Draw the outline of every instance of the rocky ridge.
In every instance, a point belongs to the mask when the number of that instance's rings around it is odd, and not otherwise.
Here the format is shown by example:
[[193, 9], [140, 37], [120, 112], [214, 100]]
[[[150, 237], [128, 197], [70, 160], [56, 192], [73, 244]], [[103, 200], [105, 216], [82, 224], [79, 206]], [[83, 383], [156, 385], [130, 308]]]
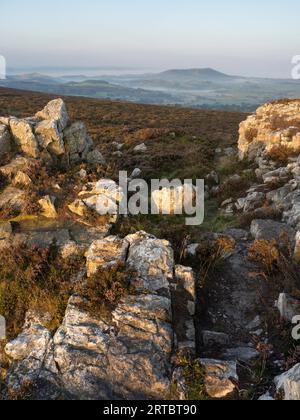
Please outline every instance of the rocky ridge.
[[[70, 197], [66, 195], [65, 202], [70, 218], [67, 224], [60, 221], [56, 201], [60, 197], [55, 189], [40, 199], [40, 213], [34, 227], [9, 221], [0, 224], [0, 246], [23, 241], [31, 245], [48, 248], [55, 242], [64, 258], [84, 252], [85, 268], [75, 281], [84, 284], [96, 274], [123, 266], [130, 275], [130, 290], [113, 307], [109, 317], [89, 312], [85, 296], [76, 292], [70, 297], [60, 326], [53, 331], [49, 328], [47, 315], [28, 311], [21, 334], [5, 346], [4, 353], [10, 362], [5, 375], [6, 393], [18, 393], [33, 383], [33, 397], [40, 399], [68, 398], [73, 399], [162, 399], [171, 397], [186, 399], [191, 395], [186, 366], [201, 366], [203, 388], [208, 398], [245, 398], [243, 387], [254, 387], [244, 377], [246, 372], [269, 361], [275, 374], [261, 385], [261, 378], [253, 398], [264, 400], [281, 399], [299, 399], [299, 363], [286, 372], [284, 356], [276, 351], [267, 322], [269, 311], [278, 315], [289, 329], [294, 316], [299, 314], [299, 301], [284, 282], [275, 286], [265, 281], [259, 260], [248, 256], [254, 244], [273, 244], [285, 253], [291, 248], [291, 265], [299, 262], [300, 213], [298, 208], [300, 179], [298, 138], [300, 134], [299, 100], [265, 105], [241, 124], [238, 149], [216, 150], [216, 160], [222, 155], [249, 161], [243, 175], [237, 174], [225, 180], [215, 171], [207, 175], [206, 197], [219, 197], [226, 183], [239, 184], [242, 176], [251, 174], [251, 184], [241, 196], [226, 196], [220, 207], [220, 215], [226, 219], [246, 214], [250, 219], [249, 227], [228, 229], [223, 233], [209, 233], [198, 243], [187, 243], [180, 266], [175, 259], [171, 244], [143, 231], [122, 238], [111, 234], [111, 226], [117, 222], [117, 214], [93, 226], [88, 218], [97, 215], [97, 203], [102, 200], [109, 206], [121, 202], [122, 192], [114, 180], [102, 178], [90, 182], [81, 168], [79, 178], [83, 180]], [[82, 122], [70, 124], [65, 106], [60, 99], [47, 105], [44, 110], [31, 119], [0, 118], [0, 157], [5, 161], [0, 170], [10, 181], [0, 196], [0, 207], [8, 204], [21, 209], [26, 196], [26, 185], [31, 182], [26, 167], [37, 160], [48, 166], [59, 165], [70, 169], [84, 160], [91, 165], [106, 165], [101, 152], [94, 148]], [[222, 269], [209, 274], [209, 287], [204, 273], [197, 270], [204, 240], [210, 250], [221, 250]], [[275, 159], [274, 149], [285, 149], [285, 158]], [[163, 196], [158, 196], [159, 207], [163, 207]], [[39, 229], [40, 217], [48, 220]]]
[[[76, 189], [78, 198], [70, 203], [65, 196], [69, 220], [62, 222], [57, 211], [55, 195], [48, 194], [39, 200], [40, 211], [33, 221], [22, 221], [22, 207], [26, 198], [26, 187], [33, 184], [27, 171], [31, 164], [40, 162], [41, 167], [66, 167], [67, 171], [83, 160], [92, 165], [106, 165], [101, 152], [95, 149], [83, 123], [70, 123], [65, 105], [60, 99], [51, 102], [33, 118], [21, 120], [13, 118], [2, 119], [0, 144], [4, 163], [0, 170], [7, 178], [7, 184], [0, 195], [0, 206], [14, 206], [20, 209], [20, 222], [5, 221], [0, 223], [0, 244], [3, 249], [20, 244], [48, 249], [54, 244], [59, 248], [62, 258], [66, 259], [85, 252], [86, 268], [77, 274], [76, 282], [83, 285], [100, 270], [104, 271], [115, 266], [123, 265], [131, 272], [130, 291], [112, 310], [109, 317], [91, 313], [86, 307], [86, 298], [79, 293], [71, 295], [60, 327], [54, 331], [49, 329], [49, 314], [28, 311], [21, 334], [5, 345], [4, 352], [9, 361], [9, 367], [5, 375], [6, 391], [9, 395], [19, 395], [30, 386], [32, 398], [43, 399], [69, 398], [74, 399], [99, 399], [162, 398], [170, 393], [173, 365], [172, 358], [178, 350], [195, 353], [195, 332], [194, 323], [196, 287], [192, 268], [175, 265], [173, 251], [170, 244], [144, 232], [138, 232], [123, 238], [109, 235], [110, 228], [117, 220], [117, 215], [101, 220], [94, 226], [89, 223], [88, 217], [93, 213], [96, 218], [99, 201], [114, 205], [120, 201], [124, 193], [112, 179], [104, 179], [85, 183], [88, 174], [81, 169], [78, 177], [83, 177], [82, 191]], [[174, 321], [174, 313], [179, 305], [183, 312], [177, 327]], [[53, 194], [60, 190], [59, 184]]]

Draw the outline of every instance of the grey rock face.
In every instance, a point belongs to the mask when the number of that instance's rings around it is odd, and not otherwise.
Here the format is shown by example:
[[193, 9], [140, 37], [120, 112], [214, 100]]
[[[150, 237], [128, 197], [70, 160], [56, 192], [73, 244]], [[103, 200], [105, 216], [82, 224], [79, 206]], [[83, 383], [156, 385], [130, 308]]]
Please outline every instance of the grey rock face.
[[88, 276], [90, 276], [98, 271], [100, 267], [105, 268], [105, 267], [115, 265], [119, 263], [125, 263], [129, 246], [127, 241], [114, 236], [110, 236], [102, 240], [94, 241], [89, 249], [86, 254], [87, 264]]
[[267, 200], [275, 204], [278, 209], [284, 209], [286, 205], [285, 199], [293, 190], [293, 186], [290, 184], [286, 184], [286, 185], [276, 190], [270, 191], [267, 195]]
[[58, 122], [51, 120], [44, 120], [36, 125], [35, 129], [35, 133], [38, 140], [39, 144], [42, 149], [47, 149], [51, 153], [57, 156], [63, 155], [65, 153], [65, 149], [63, 137], [62, 133], [58, 130]]
[[227, 334], [213, 331], [203, 331], [202, 334], [203, 343], [206, 348], [214, 348], [223, 347], [229, 345], [230, 341], [230, 339], [228, 335]]
[[86, 157], [87, 163], [92, 164], [96, 164], [105, 165], [106, 163], [106, 162], [103, 156], [99, 150], [95, 149], [95, 150], [89, 152]]
[[195, 275], [192, 268], [179, 265], [175, 266], [175, 273], [174, 280], [172, 283], [172, 302], [174, 309], [174, 330], [176, 335], [177, 345], [179, 350], [190, 350], [192, 354], [196, 349], [195, 339], [195, 330], [194, 319], [196, 307], [196, 282]]
[[285, 236], [291, 244], [295, 241], [295, 230], [286, 224], [274, 221], [275, 220], [254, 220], [251, 225], [250, 231], [253, 238], [257, 240], [274, 240], [278, 242], [284, 240]]
[[77, 163], [86, 158], [88, 154], [93, 148], [93, 143], [89, 136], [88, 136], [85, 124], [81, 122], [74, 122], [71, 126], [64, 130], [64, 139], [66, 151], [69, 157], [71, 163]]
[[262, 176], [264, 183], [271, 183], [275, 181], [283, 181], [287, 182], [290, 176], [290, 172], [287, 167], [283, 167], [267, 173]]
[[246, 197], [238, 199], [237, 201], [237, 205], [238, 209], [243, 211], [246, 212], [250, 212], [262, 206], [265, 200], [266, 196], [263, 192], [259, 192], [255, 191], [254, 192], [250, 192]]
[[227, 350], [224, 354], [224, 358], [230, 360], [245, 362], [249, 362], [259, 358], [260, 357], [260, 353], [256, 350], [254, 348], [248, 347], [236, 347], [238, 348], [227, 349]]
[[127, 236], [126, 238], [130, 245], [127, 263], [130, 268], [138, 273], [135, 286], [140, 289], [148, 290], [152, 292], [163, 292], [169, 297], [170, 293], [169, 284], [173, 277], [174, 263], [174, 258], [173, 251], [168, 241], [158, 239], [143, 232], [139, 232], [139, 233]]
[[298, 364], [287, 372], [275, 378], [275, 383], [278, 394], [282, 394], [284, 399], [288, 401], [292, 400], [300, 400], [300, 364]]
[[29, 122], [15, 118], [10, 119], [10, 126], [11, 132], [15, 142], [19, 146], [21, 151], [30, 157], [37, 158], [39, 154], [38, 142], [33, 132], [33, 127]]
[[[173, 277], [174, 267], [173, 253], [168, 242], [159, 240], [143, 231], [125, 238], [124, 249], [129, 246], [129, 255], [126, 261], [128, 268], [134, 269], [136, 273], [131, 284], [137, 286], [136, 292], [124, 297], [111, 313], [111, 319], [102, 316], [96, 317], [90, 314], [85, 308], [85, 301], [81, 296], [73, 295], [70, 299], [62, 324], [53, 337], [40, 322], [26, 327], [21, 335], [6, 347], [6, 352], [14, 361], [10, 370], [7, 381], [9, 387], [20, 388], [25, 381], [42, 381], [38, 393], [49, 398], [53, 398], [53, 389], [60, 394], [82, 399], [161, 399], [169, 393], [171, 374], [171, 358], [174, 347], [174, 339], [170, 281]], [[192, 299], [194, 289], [189, 277], [183, 282]], [[115, 258], [120, 254], [117, 248]]]

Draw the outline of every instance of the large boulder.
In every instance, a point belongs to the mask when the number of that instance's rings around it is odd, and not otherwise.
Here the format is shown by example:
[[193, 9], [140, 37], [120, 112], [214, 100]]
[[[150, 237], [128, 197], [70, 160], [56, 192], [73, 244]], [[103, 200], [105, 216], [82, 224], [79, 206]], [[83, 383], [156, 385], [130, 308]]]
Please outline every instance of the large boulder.
[[33, 132], [33, 127], [31, 123], [25, 120], [21, 120], [13, 117], [10, 121], [10, 128], [14, 139], [16, 143], [20, 148], [20, 149], [24, 154], [34, 158], [39, 158], [39, 151], [38, 142]]
[[240, 126], [240, 135], [238, 143], [240, 158], [246, 158], [253, 159], [257, 158], [259, 152], [269, 152], [275, 148], [283, 147], [291, 151], [291, 154], [300, 152], [300, 100], [290, 100], [288, 101], [279, 101], [267, 104], [257, 109], [256, 113], [248, 117]]
[[69, 127], [64, 130], [64, 139], [66, 151], [67, 155], [68, 153], [68, 158], [71, 163], [77, 163], [87, 158], [88, 154], [93, 148], [93, 143], [92, 139], [88, 136], [86, 127], [84, 123], [80, 122], [75, 122]]
[[39, 144], [42, 149], [47, 149], [51, 153], [58, 156], [64, 154], [65, 152], [64, 142], [62, 133], [58, 129], [57, 122], [52, 120], [45, 120], [38, 123], [35, 129], [35, 133], [37, 137]]
[[295, 241], [295, 230], [290, 227], [289, 225], [272, 220], [261, 220], [257, 219], [252, 221], [250, 230], [252, 237], [256, 240], [267, 240], [271, 241], [274, 240], [278, 242], [283, 242], [293, 244]]
[[39, 111], [36, 115], [37, 118], [42, 120], [46, 120], [55, 121], [57, 124], [60, 131], [64, 130], [67, 126], [69, 122], [69, 117], [66, 106], [63, 100], [61, 99], [56, 99], [49, 102], [42, 111]]

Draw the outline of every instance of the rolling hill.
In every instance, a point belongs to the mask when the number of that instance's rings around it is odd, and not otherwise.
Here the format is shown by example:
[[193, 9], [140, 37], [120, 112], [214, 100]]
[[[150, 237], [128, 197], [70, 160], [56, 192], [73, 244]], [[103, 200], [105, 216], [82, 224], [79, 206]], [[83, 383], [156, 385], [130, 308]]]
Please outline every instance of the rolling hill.
[[66, 75], [59, 77], [53, 77], [37, 73], [10, 76], [5, 80], [0, 81], [0, 86], [19, 89], [50, 93], [60, 95], [70, 95], [97, 98], [129, 101], [139, 103], [165, 105], [172, 105], [247, 112], [252, 112], [259, 106], [266, 102], [287, 97], [292, 98], [300, 98], [300, 81], [289, 79], [279, 79], [253, 78], [228, 75], [210, 68], [202, 69], [185, 69], [181, 70], [175, 69], [158, 73], [117, 75], [103, 75], [96, 77], [89, 77], [82, 75]]

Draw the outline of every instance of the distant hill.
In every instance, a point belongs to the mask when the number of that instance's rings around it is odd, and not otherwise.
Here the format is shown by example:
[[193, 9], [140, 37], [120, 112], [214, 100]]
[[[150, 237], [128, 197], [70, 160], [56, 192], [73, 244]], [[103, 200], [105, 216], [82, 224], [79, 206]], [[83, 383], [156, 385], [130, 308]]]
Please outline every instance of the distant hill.
[[300, 81], [289, 79], [277, 79], [253, 78], [229, 75], [211, 68], [195, 68], [193, 69], [173, 69], [158, 73], [117, 75], [111, 75], [95, 77], [89, 77], [82, 75], [65, 75], [61, 77], [52, 77], [38, 73], [34, 73], [10, 76], [5, 80], [0, 81], [0, 86], [62, 95], [68, 95], [129, 101], [139, 103], [163, 105], [172, 105], [234, 111], [251, 112], [261, 105], [272, 100], [287, 98], [300, 98]]
[[175, 69], [166, 71], [158, 74], [156, 77], [166, 79], [195, 79], [208, 80], [206, 81], [213, 80], [225, 80], [234, 78], [234, 76], [231, 76], [210, 68], [196, 69], [187, 69], [179, 70]]
[[169, 104], [175, 102], [171, 94], [146, 90], [139, 88], [134, 88], [123, 86], [119, 84], [113, 84], [103, 80], [94, 80], [68, 81], [64, 78], [53, 78], [38, 74], [25, 74], [18, 76], [10, 76], [5, 80], [0, 80], [0, 86], [10, 88], [17, 89], [61, 95], [81, 96], [86, 97], [129, 101], [138, 103], [153, 104]]

